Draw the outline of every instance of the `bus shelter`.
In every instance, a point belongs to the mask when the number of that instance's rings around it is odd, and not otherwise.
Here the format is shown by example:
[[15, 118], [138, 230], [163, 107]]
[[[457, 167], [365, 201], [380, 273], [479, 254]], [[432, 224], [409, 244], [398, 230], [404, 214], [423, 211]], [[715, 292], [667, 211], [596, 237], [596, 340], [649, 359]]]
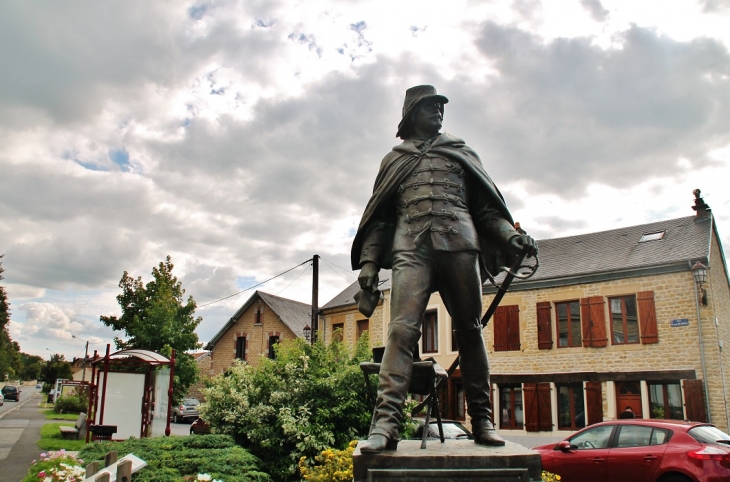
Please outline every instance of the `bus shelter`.
[[88, 416], [89, 429], [86, 438], [87, 443], [90, 437], [94, 440], [124, 440], [131, 437], [169, 436], [172, 402], [175, 354], [174, 349], [170, 359], [150, 350], [138, 349], [129, 349], [110, 353], [110, 345], [107, 345], [105, 357], [101, 357], [94, 353], [89, 401]]

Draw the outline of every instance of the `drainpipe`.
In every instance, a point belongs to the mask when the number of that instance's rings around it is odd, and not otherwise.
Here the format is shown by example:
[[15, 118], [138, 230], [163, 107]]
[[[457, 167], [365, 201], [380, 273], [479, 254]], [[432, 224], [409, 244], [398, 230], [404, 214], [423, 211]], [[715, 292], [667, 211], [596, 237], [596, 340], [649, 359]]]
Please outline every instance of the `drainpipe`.
[[[699, 298], [699, 294], [696, 283], [693, 276], [693, 282], [697, 317], [699, 340], [703, 379], [703, 385], [705, 393], [705, 403], [708, 423], [712, 423], [709, 402], [709, 394], [707, 382], [707, 375], [703, 340], [701, 324]], [[691, 260], [688, 264], [692, 265]]]

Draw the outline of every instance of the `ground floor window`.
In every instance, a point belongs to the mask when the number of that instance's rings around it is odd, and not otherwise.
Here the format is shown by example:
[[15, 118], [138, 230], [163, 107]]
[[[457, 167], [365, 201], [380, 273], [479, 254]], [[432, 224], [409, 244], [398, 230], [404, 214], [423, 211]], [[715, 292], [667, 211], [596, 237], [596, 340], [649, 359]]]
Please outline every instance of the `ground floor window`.
[[499, 407], [500, 429], [519, 429], [523, 428], [523, 407], [522, 388], [518, 385], [500, 385], [499, 388]]
[[332, 325], [333, 341], [343, 342], [344, 327], [344, 323], [337, 323], [339, 324], [334, 324]]
[[585, 427], [585, 409], [583, 388], [582, 384], [577, 384], [573, 385], [557, 385], [558, 399], [558, 428], [574, 430]]
[[650, 405], [650, 417], [654, 419], [673, 419], [680, 420], [684, 419], [681, 391], [679, 383], [656, 383], [648, 382]]

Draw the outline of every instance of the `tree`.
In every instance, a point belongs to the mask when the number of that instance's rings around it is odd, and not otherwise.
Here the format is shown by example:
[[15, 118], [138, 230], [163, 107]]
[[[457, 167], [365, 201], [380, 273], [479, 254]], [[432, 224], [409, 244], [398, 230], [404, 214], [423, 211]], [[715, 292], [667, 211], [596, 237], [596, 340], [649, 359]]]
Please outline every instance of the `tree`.
[[201, 407], [201, 415], [211, 426], [215, 432], [232, 435], [238, 442], [262, 460], [266, 471], [279, 481], [296, 480], [297, 464], [302, 456], [313, 458], [329, 447], [344, 449], [352, 439], [367, 435], [371, 414], [367, 401], [365, 384], [358, 364], [370, 358], [368, 336], [362, 336], [353, 350], [337, 340], [326, 346], [320, 339], [313, 346], [300, 339], [283, 341], [276, 345], [276, 359], [263, 359], [258, 367], [239, 363], [224, 374], [214, 377], [204, 391], [207, 400]]
[[[10, 304], [4, 287], [0, 285], [0, 380], [4, 379], [7, 374], [8, 378], [14, 378], [20, 368], [20, 348], [18, 344], [12, 340], [9, 333], [10, 311]], [[2, 275], [4, 269], [0, 261], [0, 280], [5, 279]], [[0, 259], [4, 256], [0, 254]]]
[[196, 303], [191, 295], [184, 301], [185, 291], [176, 277], [172, 275], [173, 265], [169, 255], [152, 270], [153, 280], [144, 285], [141, 278], [133, 278], [125, 271], [119, 283], [122, 293], [116, 297], [122, 311], [122, 316], [101, 316], [100, 321], [118, 331], [124, 331], [126, 339], [115, 337], [115, 343], [118, 349], [138, 348], [157, 352], [169, 357], [173, 349], [176, 351], [174, 386], [174, 399], [176, 403], [184, 397], [190, 386], [197, 381], [198, 369], [193, 357], [185, 351], [201, 348], [195, 330], [203, 318], [194, 317]]
[[43, 359], [41, 357], [20, 352], [21, 364], [20, 372], [18, 374], [22, 380], [35, 380], [40, 379], [40, 374], [43, 363]]
[[71, 379], [73, 374], [71, 363], [65, 360], [65, 356], [61, 354], [53, 354], [50, 359], [50, 361], [41, 366], [40, 377], [43, 382], [50, 385], [54, 385], [57, 379]]

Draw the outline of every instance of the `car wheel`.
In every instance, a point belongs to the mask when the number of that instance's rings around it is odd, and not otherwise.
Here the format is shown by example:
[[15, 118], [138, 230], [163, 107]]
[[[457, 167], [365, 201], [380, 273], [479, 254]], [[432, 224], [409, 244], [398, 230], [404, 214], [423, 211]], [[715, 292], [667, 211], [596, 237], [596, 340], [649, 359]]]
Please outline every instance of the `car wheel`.
[[173, 423], [179, 423], [179, 418], [177, 414], [173, 414]]
[[683, 475], [679, 474], [673, 474], [668, 477], [661, 479], [661, 482], [693, 482], [688, 478]]

